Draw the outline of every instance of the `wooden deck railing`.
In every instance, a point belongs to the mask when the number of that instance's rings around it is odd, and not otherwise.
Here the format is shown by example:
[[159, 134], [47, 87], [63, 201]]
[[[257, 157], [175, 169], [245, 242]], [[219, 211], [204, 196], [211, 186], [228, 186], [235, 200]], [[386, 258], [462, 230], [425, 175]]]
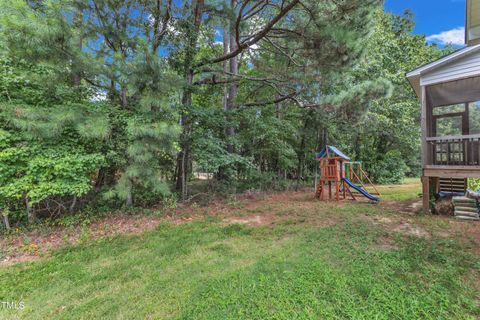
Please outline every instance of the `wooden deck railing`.
[[338, 181], [340, 178], [338, 175], [338, 169], [336, 164], [332, 164], [334, 165], [324, 165], [321, 169], [321, 177], [323, 177], [327, 179], [335, 179], [335, 177]]
[[463, 136], [430, 137], [426, 139], [429, 146], [429, 153], [430, 165], [455, 166], [480, 166], [480, 135], [467, 135]]

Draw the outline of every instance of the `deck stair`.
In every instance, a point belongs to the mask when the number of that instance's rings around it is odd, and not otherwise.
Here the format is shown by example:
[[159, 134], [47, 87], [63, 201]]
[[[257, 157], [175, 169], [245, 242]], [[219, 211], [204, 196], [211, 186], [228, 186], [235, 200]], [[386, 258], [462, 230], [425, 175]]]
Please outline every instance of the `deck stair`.
[[480, 220], [479, 212], [478, 211], [477, 201], [466, 197], [453, 197], [453, 202], [455, 209], [455, 216], [457, 219], [468, 220]]

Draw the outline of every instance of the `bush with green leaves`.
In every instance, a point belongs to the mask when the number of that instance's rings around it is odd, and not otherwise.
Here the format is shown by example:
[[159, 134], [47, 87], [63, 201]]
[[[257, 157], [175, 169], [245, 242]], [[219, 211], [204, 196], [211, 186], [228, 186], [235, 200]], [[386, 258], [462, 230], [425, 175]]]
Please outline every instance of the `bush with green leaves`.
[[480, 179], [471, 178], [469, 179], [468, 180], [468, 187], [470, 190], [479, 191], [480, 191]]
[[28, 206], [34, 206], [47, 198], [68, 196], [73, 197], [79, 197], [88, 193], [92, 188], [92, 175], [104, 162], [104, 157], [99, 154], [87, 154], [69, 147], [51, 146], [33, 141], [29, 143], [4, 130], [0, 130], [0, 205], [3, 210], [7, 208], [23, 208], [28, 202]]
[[392, 151], [379, 158], [377, 162], [370, 164], [367, 169], [371, 178], [375, 181], [382, 184], [394, 184], [401, 183], [406, 176], [409, 171], [404, 159], [399, 151]]

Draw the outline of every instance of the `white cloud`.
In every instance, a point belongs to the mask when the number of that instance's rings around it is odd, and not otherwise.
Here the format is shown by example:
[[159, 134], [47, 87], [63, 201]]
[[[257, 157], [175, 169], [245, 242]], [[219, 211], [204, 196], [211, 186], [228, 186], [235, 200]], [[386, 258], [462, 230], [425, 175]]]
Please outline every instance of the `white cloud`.
[[465, 28], [463, 27], [457, 27], [457, 28], [450, 30], [441, 32], [441, 33], [428, 36], [426, 39], [430, 42], [436, 42], [443, 45], [451, 44], [452, 45], [456, 45], [460, 46], [465, 44]]

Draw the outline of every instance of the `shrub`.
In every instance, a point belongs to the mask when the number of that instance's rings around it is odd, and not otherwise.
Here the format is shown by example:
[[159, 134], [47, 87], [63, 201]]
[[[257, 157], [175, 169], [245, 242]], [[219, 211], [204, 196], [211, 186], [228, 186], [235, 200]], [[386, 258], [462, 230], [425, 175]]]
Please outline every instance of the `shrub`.
[[409, 169], [404, 160], [401, 156], [400, 152], [396, 151], [386, 153], [383, 157], [378, 158], [377, 161], [369, 166], [368, 171], [371, 178], [376, 182], [383, 184], [394, 184], [401, 183], [404, 178], [409, 171]]
[[90, 174], [97, 170], [103, 163], [103, 157], [98, 154], [87, 154], [79, 150], [73, 150], [68, 147], [57, 146], [53, 148], [35, 141], [31, 141], [27, 144], [17, 138], [13, 134], [0, 129], [0, 207], [23, 211], [23, 216], [12, 215], [12, 218], [23, 220], [26, 216], [25, 209], [29, 206], [33, 206], [47, 199], [55, 197], [81, 197], [91, 190], [92, 186]]
[[475, 191], [480, 190], [480, 179], [479, 179], [472, 178], [468, 179], [468, 188]]

